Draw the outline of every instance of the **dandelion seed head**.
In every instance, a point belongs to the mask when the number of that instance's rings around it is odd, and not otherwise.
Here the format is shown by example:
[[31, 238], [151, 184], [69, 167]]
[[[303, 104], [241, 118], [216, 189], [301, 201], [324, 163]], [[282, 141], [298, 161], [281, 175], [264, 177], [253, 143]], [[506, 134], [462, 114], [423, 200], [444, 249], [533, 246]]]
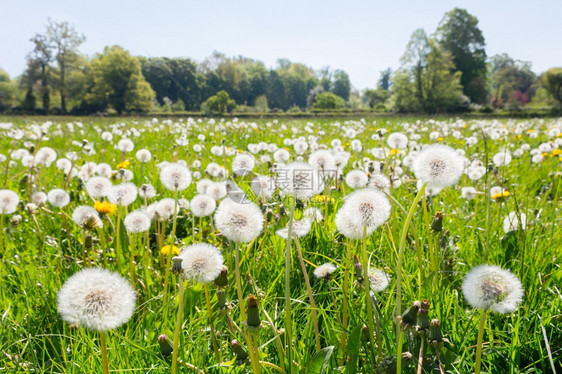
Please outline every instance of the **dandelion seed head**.
[[517, 277], [509, 271], [494, 265], [488, 265], [484, 264], [476, 267], [470, 270], [463, 281], [462, 290], [465, 298], [469, 304], [478, 309], [494, 311], [501, 314], [509, 313], [515, 311], [518, 305], [522, 300], [524, 292], [521, 283]]
[[112, 186], [107, 196], [108, 200], [112, 203], [119, 206], [128, 206], [136, 200], [138, 194], [137, 187], [132, 183], [123, 183], [121, 184]]
[[352, 170], [348, 172], [345, 178], [346, 183], [351, 189], [361, 188], [365, 187], [369, 181], [369, 179], [367, 175], [364, 171], [355, 169], [357, 170]]
[[368, 273], [369, 280], [371, 289], [374, 292], [381, 292], [385, 290], [388, 286], [390, 281], [388, 274], [384, 270], [376, 268], [369, 268]]
[[111, 181], [107, 178], [102, 176], [94, 176], [87, 181], [85, 185], [86, 191], [92, 198], [96, 199], [102, 197], [106, 197], [109, 193], [111, 189], [112, 185]]
[[126, 138], [125, 138], [123, 139], [122, 139], [118, 142], [117, 147], [121, 152], [129, 152], [133, 150], [134, 148], [134, 144], [130, 139]]
[[0, 214], [11, 214], [15, 212], [20, 200], [19, 196], [16, 192], [6, 189], [2, 189], [4, 190], [0, 190]]
[[238, 243], [245, 242], [249, 242], [256, 238], [260, 233], [263, 227], [264, 219], [262, 212], [256, 204], [249, 202], [242, 204], [237, 203], [227, 198], [220, 203], [215, 214], [215, 225], [224, 236], [230, 240]]
[[505, 233], [512, 231], [525, 230], [526, 226], [526, 214], [522, 212], [518, 213], [514, 211], [508, 213], [508, 215], [504, 218], [503, 225], [503, 229]]
[[185, 189], [190, 185], [192, 178], [191, 173], [187, 167], [181, 164], [177, 163], [172, 163], [167, 165], [161, 170], [160, 174], [160, 178], [165, 188], [172, 191], [176, 190], [181, 191]]
[[335, 271], [337, 269], [335, 265], [331, 263], [325, 263], [315, 268], [313, 274], [316, 278], [321, 279], [327, 280], [331, 278], [331, 276]]
[[127, 322], [134, 311], [136, 299], [135, 292], [127, 280], [116, 273], [104, 269], [92, 268], [87, 268], [71, 276], [63, 285], [58, 294], [58, 310], [64, 320], [95, 331], [105, 331], [113, 329]]
[[48, 192], [47, 197], [48, 200], [50, 204], [54, 206], [54, 207], [61, 208], [67, 205], [70, 201], [70, 197], [68, 193], [64, 190], [56, 188]]
[[217, 205], [215, 199], [208, 195], [204, 194], [199, 194], [194, 197], [190, 202], [191, 210], [194, 216], [199, 217], [205, 217], [211, 215], [215, 210]]
[[439, 144], [434, 144], [423, 149], [417, 156], [413, 164], [413, 170], [418, 180], [431, 186], [441, 189], [453, 185], [458, 181], [464, 170], [464, 162], [462, 157], [456, 153], [453, 148]]
[[137, 233], [146, 232], [150, 228], [151, 220], [145, 212], [141, 210], [137, 210], [128, 214], [125, 218], [123, 222], [127, 231], [131, 233]]
[[[312, 221], [308, 218], [304, 218], [300, 220], [294, 220], [292, 227], [292, 235], [295, 237], [302, 237], [308, 234], [311, 228]], [[277, 230], [276, 234], [280, 237], [284, 239], [288, 239], [288, 226], [284, 228]]]
[[223, 257], [219, 249], [207, 243], [198, 243], [190, 245], [183, 249], [177, 257], [182, 258], [181, 266], [186, 279], [202, 283], [210, 283], [220, 274], [223, 267]]

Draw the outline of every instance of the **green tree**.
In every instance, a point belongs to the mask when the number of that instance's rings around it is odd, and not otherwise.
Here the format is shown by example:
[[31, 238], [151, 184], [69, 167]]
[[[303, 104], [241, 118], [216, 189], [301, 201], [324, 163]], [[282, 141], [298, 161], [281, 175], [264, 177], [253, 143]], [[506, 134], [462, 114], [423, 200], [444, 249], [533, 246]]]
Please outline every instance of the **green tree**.
[[8, 73], [0, 69], [0, 111], [5, 110], [10, 108], [16, 104], [18, 90], [17, 86], [14, 81], [12, 81]]
[[434, 40], [428, 38], [423, 29], [418, 29], [413, 33], [401, 60], [404, 70], [394, 76], [393, 82], [394, 104], [394, 110], [401, 112], [424, 112], [431, 113], [461, 110], [467, 99], [462, 95], [462, 87], [460, 83], [460, 72], [453, 72], [454, 66], [451, 54], [447, 51], [441, 49]]
[[236, 105], [235, 100], [231, 99], [227, 92], [223, 90], [218, 92], [217, 94], [210, 97], [202, 104], [202, 109], [210, 112], [219, 113], [223, 113], [230, 112], [235, 109]]
[[92, 60], [89, 77], [91, 87], [86, 96], [87, 102], [101, 109], [106, 109], [110, 106], [119, 113], [126, 111], [149, 111], [152, 107], [155, 94], [150, 85], [144, 78], [141, 71], [141, 65], [138, 59], [130, 54], [120, 46], [104, 47], [104, 52]]
[[389, 91], [382, 88], [378, 88], [375, 90], [369, 89], [364, 91], [363, 96], [363, 100], [371, 109], [378, 104], [383, 103], [388, 99], [391, 95]]
[[336, 70], [333, 75], [333, 87], [332, 91], [335, 95], [339, 96], [345, 100], [346, 102], [349, 101], [351, 86], [350, 80], [348, 75], [345, 71], [341, 70]]
[[501, 54], [490, 57], [490, 61], [488, 74], [490, 90], [490, 102], [495, 107], [503, 107], [505, 104], [516, 101], [520, 104], [526, 104], [532, 97], [536, 89], [537, 77], [532, 71], [530, 62], [515, 60], [506, 54]]
[[441, 48], [450, 52], [454, 62], [453, 70], [462, 73], [461, 78], [464, 93], [472, 102], [481, 104], [485, 103], [487, 97], [486, 80], [486, 75], [487, 71], [486, 64], [485, 39], [478, 25], [478, 19], [469, 13], [464, 9], [456, 8], [445, 14], [437, 30], [437, 39]]
[[28, 57], [28, 65], [25, 73], [29, 87], [33, 86], [36, 81], [40, 80], [40, 95], [42, 99], [42, 106], [45, 111], [49, 111], [50, 107], [50, 81], [51, 69], [50, 64], [53, 58], [53, 54], [51, 42], [47, 36], [37, 33], [29, 40], [34, 44], [34, 48]]
[[339, 109], [345, 107], [345, 100], [331, 92], [324, 92], [316, 94], [314, 102], [311, 109]]
[[67, 78], [73, 69], [79, 68], [82, 61], [77, 48], [85, 41], [85, 36], [78, 33], [73, 26], [66, 22], [53, 21], [49, 19], [47, 27], [47, 36], [54, 53], [54, 58], [57, 64], [57, 76], [56, 85], [60, 93], [61, 109], [63, 113], [67, 113]]
[[391, 86], [392, 69], [391, 68], [387, 68], [386, 70], [381, 71], [379, 81], [378, 79], [377, 87], [387, 91], [389, 91]]
[[541, 84], [546, 90], [552, 98], [556, 101], [558, 105], [562, 105], [562, 68], [558, 67], [554, 67], [547, 70], [541, 77]]

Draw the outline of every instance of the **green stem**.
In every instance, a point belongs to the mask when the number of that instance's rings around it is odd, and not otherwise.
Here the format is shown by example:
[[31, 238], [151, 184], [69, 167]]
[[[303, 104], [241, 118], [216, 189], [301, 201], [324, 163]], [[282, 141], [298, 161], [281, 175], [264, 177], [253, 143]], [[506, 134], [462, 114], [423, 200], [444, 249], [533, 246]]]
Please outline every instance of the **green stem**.
[[219, 347], [217, 340], [214, 324], [209, 292], [208, 284], [205, 283], [204, 286], [206, 300], [206, 304], [209, 318], [210, 329], [215, 355], [217, 360], [217, 364], [221, 362]]
[[351, 258], [351, 240], [347, 239], [347, 245], [346, 258], [344, 266], [343, 292], [343, 299], [342, 322], [342, 334], [340, 347], [343, 357], [341, 362], [340, 360], [340, 365], [343, 365], [345, 360], [346, 344], [347, 337], [348, 317], [347, 313], [348, 309], [349, 300], [347, 295], [348, 289], [350, 266]]
[[240, 253], [239, 244], [237, 241], [235, 244], [235, 273], [238, 302], [242, 324], [246, 321], [246, 316], [245, 309], [243, 305], [244, 299], [241, 283], [240, 268]]
[[402, 372], [401, 368], [402, 360], [402, 356], [401, 351], [402, 353], [403, 335], [404, 332], [401, 328], [398, 334], [397, 347], [397, 353], [398, 351], [397, 358], [397, 368], [396, 372], [397, 374], [401, 374]]
[[166, 263], [164, 269], [165, 274], [164, 293], [164, 301], [163, 299], [165, 309], [164, 320], [167, 320], [167, 316], [168, 306], [167, 308], [169, 293], [169, 287], [168, 287], [170, 280], [170, 268], [172, 260], [173, 254], [173, 249], [175, 238], [176, 224], [177, 220], [178, 200], [178, 191], [179, 190], [175, 189], [174, 200], [175, 202], [174, 207], [174, 211], [172, 229], [170, 240], [170, 245]]
[[292, 199], [288, 227], [288, 234], [286, 243], [285, 266], [285, 329], [287, 353], [287, 372], [292, 374], [292, 365], [293, 367], [292, 358], [293, 354], [292, 341], [291, 304], [290, 279], [291, 252], [292, 232], [293, 220], [296, 203], [296, 199], [294, 196]]
[[121, 260], [120, 256], [121, 252], [120, 241], [121, 219], [121, 214], [122, 208], [120, 204], [117, 209], [116, 226], [115, 238], [116, 242], [115, 254], [117, 265], [117, 267], [120, 274], [121, 272]]
[[[400, 316], [402, 314], [401, 305], [401, 279], [402, 275], [401, 272], [403, 255], [406, 244], [406, 240], [408, 229], [412, 220], [415, 209], [422, 196], [424, 195], [427, 183], [424, 183], [418, 192], [409, 210], [408, 215], [404, 224], [402, 230], [399, 248], [397, 267], [396, 303], [396, 316]], [[398, 318], [396, 321], [397, 349], [397, 373], [401, 373], [398, 369], [401, 365], [402, 344], [401, 341], [401, 330], [400, 321]]]
[[372, 353], [374, 358], [376, 354], [375, 349], [374, 336], [373, 319], [372, 302], [370, 296], [369, 266], [369, 260], [366, 247], [367, 235], [367, 227], [365, 224], [363, 227], [362, 250], [363, 272], [363, 281], [365, 296], [365, 300], [367, 312], [367, 330]]
[[179, 349], [180, 336], [180, 332], [182, 323], [183, 312], [184, 300], [184, 292], [185, 292], [183, 276], [180, 273], [179, 278], [179, 301], [178, 310], [175, 329], [173, 343], [172, 368], [172, 374], [177, 374], [177, 369]]
[[108, 354], [107, 354], [106, 333], [105, 331], [101, 331], [100, 334], [100, 341], [102, 358], [102, 362], [103, 374], [109, 374]]
[[479, 326], [477, 341], [477, 347], [475, 363], [475, 374], [479, 374], [481, 369], [481, 357], [484, 331], [486, 319], [486, 310], [483, 310], [481, 316]]
[[300, 262], [301, 268], [302, 269], [309, 300], [311, 308], [311, 315], [315, 333], [315, 338], [316, 348], [317, 352], [321, 350], [320, 334], [319, 331], [317, 313], [310, 281], [306, 269], [302, 253], [298, 239], [295, 236], [295, 242]]

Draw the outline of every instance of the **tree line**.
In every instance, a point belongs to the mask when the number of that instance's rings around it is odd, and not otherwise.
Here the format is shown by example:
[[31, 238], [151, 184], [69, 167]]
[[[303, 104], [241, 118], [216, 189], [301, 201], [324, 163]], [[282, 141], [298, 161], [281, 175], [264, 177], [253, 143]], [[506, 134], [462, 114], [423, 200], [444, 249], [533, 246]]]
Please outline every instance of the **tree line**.
[[33, 48], [28, 55], [25, 72], [14, 79], [0, 69], [0, 111], [31, 113], [69, 113], [73, 114], [142, 112], [157, 111], [168, 112], [203, 111], [207, 113], [226, 112], [299, 112], [343, 109], [427, 113], [458, 112], [471, 110], [492, 111], [499, 109], [519, 109], [526, 106], [562, 106], [562, 67], [553, 67], [539, 76], [534, 73], [530, 62], [516, 60], [506, 54], [487, 57], [485, 49], [485, 40], [476, 17], [463, 9], [456, 8], [445, 14], [433, 35], [420, 28], [413, 32], [396, 71], [389, 69], [382, 71], [375, 88], [359, 92], [352, 88], [348, 74], [342, 70], [333, 70], [328, 67], [316, 70], [303, 64], [280, 59], [275, 67], [269, 68], [261, 61], [241, 56], [232, 57], [216, 52], [199, 64], [188, 58], [175, 58], [134, 56], [120, 46], [106, 47], [92, 58], [87, 57], [78, 50], [87, 38], [67, 22], [49, 20], [44, 31], [31, 36]]

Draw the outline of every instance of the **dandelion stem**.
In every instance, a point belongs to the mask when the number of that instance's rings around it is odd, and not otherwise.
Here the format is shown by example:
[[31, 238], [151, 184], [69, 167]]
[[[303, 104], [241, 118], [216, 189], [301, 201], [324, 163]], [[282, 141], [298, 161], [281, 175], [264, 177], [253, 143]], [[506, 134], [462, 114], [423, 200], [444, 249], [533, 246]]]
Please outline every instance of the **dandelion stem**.
[[422, 334], [418, 359], [417, 374], [422, 374], [423, 363], [424, 347], [425, 338], [425, 334]]
[[205, 291], [206, 303], [209, 318], [210, 330], [214, 349], [217, 362], [221, 362], [220, 354], [214, 325], [211, 305], [209, 291], [208, 284], [205, 283], [204, 286]]
[[349, 276], [351, 257], [351, 240], [348, 239], [347, 244], [346, 258], [344, 266], [343, 292], [343, 300], [342, 321], [342, 325], [341, 350], [343, 357], [339, 365], [343, 365], [345, 360], [346, 344], [347, 337], [348, 315], [347, 317], [348, 305], [349, 303], [347, 294], [348, 290]]
[[367, 312], [367, 329], [368, 333], [369, 341], [371, 345], [371, 350], [374, 356], [376, 355], [375, 350], [374, 338], [373, 317], [372, 304], [370, 296], [369, 266], [369, 261], [367, 253], [366, 245], [367, 237], [367, 227], [365, 224], [363, 227], [362, 250], [363, 272], [363, 283], [365, 295], [365, 300]]
[[[400, 316], [402, 314], [401, 305], [401, 272], [403, 255], [406, 243], [406, 240], [408, 229], [412, 220], [415, 209], [422, 196], [424, 195], [427, 183], [424, 183], [418, 192], [413, 201], [403, 226], [400, 240], [397, 265], [397, 274], [396, 297], [396, 316]], [[396, 323], [397, 349], [397, 373], [400, 373], [401, 359], [402, 350], [401, 331], [400, 320], [397, 318]]]
[[107, 351], [106, 336], [106, 332], [101, 330], [100, 335], [100, 342], [102, 358], [102, 362], [103, 374], [108, 374], [109, 372], [108, 356]]
[[477, 341], [477, 347], [475, 363], [475, 374], [479, 374], [481, 369], [481, 358], [483, 339], [483, 335], [485, 326], [486, 318], [486, 310], [483, 310], [481, 316], [479, 326]]
[[245, 310], [243, 306], [244, 297], [243, 295], [240, 276], [240, 253], [239, 244], [237, 241], [235, 244], [235, 273], [237, 293], [238, 298], [238, 302], [242, 324], [246, 319]]
[[180, 332], [182, 323], [183, 312], [184, 300], [184, 292], [185, 292], [183, 276], [180, 273], [178, 282], [179, 288], [179, 302], [176, 323], [173, 342], [172, 367], [172, 374], [177, 374], [177, 369], [179, 349], [180, 336]]
[[176, 187], [174, 197], [174, 209], [172, 229], [170, 240], [170, 244], [166, 262], [164, 270], [165, 274], [164, 293], [164, 303], [165, 311], [164, 320], [167, 320], [167, 314], [168, 308], [167, 306], [169, 294], [169, 288], [170, 268], [172, 260], [173, 254], [173, 249], [175, 238], [176, 224], [177, 220], [178, 200], [178, 191]]
[[116, 221], [117, 219], [116, 226], [116, 230], [115, 234], [116, 246], [115, 250], [117, 266], [119, 273], [121, 273], [121, 265], [120, 256], [121, 252], [120, 243], [121, 218], [121, 213], [122, 207], [119, 205], [118, 207]]
[[287, 372], [292, 374], [292, 355], [293, 357], [292, 339], [291, 310], [290, 276], [291, 254], [292, 230], [294, 213], [296, 204], [296, 197], [292, 198], [288, 227], [288, 234], [286, 244], [285, 269], [285, 327], [287, 354]]
[[311, 313], [315, 334], [316, 351], [321, 351], [321, 346], [319, 329], [318, 325], [317, 312], [314, 300], [313, 294], [308, 275], [305, 265], [303, 257], [298, 238], [295, 237], [295, 242], [300, 262], [301, 268], [302, 269], [309, 300], [311, 308]]

